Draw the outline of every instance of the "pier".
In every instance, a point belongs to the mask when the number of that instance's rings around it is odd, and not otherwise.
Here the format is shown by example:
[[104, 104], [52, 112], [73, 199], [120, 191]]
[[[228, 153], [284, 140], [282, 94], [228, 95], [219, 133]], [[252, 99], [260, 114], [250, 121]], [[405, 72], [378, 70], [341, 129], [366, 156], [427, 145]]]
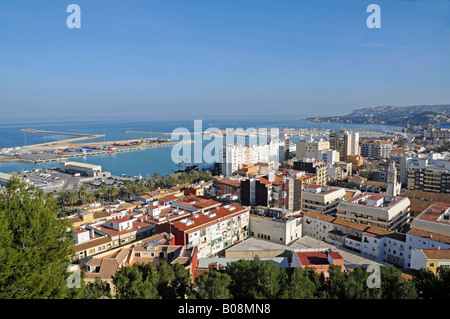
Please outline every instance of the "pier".
[[56, 135], [74, 136], [78, 136], [79, 137], [58, 141], [46, 142], [37, 144], [29, 145], [26, 146], [31, 147], [36, 147], [53, 145], [57, 145], [63, 143], [67, 143], [79, 141], [83, 140], [92, 139], [103, 137], [106, 135], [102, 134], [92, 134], [74, 133], [60, 132], [50, 131], [31, 129], [22, 129], [19, 131], [27, 133], [32, 133]]
[[[150, 135], [172, 135], [172, 131], [171, 133], [163, 132], [151, 132], [133, 131], [125, 131], [125, 133], [143, 134]], [[209, 132], [207, 132], [191, 132], [191, 134], [205, 134]]]

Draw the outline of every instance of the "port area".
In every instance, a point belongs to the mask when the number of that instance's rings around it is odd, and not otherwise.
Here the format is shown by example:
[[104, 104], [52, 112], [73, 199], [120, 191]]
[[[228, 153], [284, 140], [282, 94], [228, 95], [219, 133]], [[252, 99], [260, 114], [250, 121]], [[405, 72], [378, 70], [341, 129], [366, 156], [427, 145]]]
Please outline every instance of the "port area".
[[102, 183], [108, 186], [114, 185], [118, 187], [122, 186], [125, 181], [139, 179], [142, 177], [134, 176], [136, 177], [122, 175], [120, 176], [113, 176], [110, 172], [102, 171], [99, 176], [95, 177], [69, 173], [60, 171], [60, 168], [43, 168], [41, 169], [37, 168], [32, 170], [25, 170], [18, 172], [11, 173], [8, 175], [19, 177], [38, 188], [40, 188], [49, 193], [58, 193], [67, 190], [78, 190], [82, 185], [86, 185], [89, 191], [92, 191], [99, 188]]
[[71, 158], [125, 152], [144, 150], [150, 148], [175, 145], [181, 142], [168, 139], [153, 138], [140, 139], [136, 139], [117, 141], [111, 141], [84, 143], [73, 143], [73, 139], [54, 142], [50, 143], [33, 145], [11, 148], [0, 149], [0, 162], [21, 162], [35, 164], [51, 162], [57, 162], [66, 161]]

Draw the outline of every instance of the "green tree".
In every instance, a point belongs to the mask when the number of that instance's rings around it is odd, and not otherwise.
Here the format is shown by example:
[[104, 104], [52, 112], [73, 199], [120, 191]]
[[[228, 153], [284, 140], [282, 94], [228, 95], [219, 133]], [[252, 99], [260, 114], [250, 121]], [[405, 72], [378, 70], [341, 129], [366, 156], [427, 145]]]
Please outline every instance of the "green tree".
[[101, 280], [99, 277], [95, 278], [94, 282], [90, 282], [86, 283], [84, 280], [85, 276], [85, 271], [82, 269], [81, 276], [80, 288], [70, 288], [67, 298], [70, 299], [98, 299], [104, 297], [111, 298], [110, 288], [109, 284]]
[[343, 293], [343, 298], [350, 299], [378, 299], [382, 298], [382, 290], [378, 288], [369, 288], [367, 282], [368, 277], [370, 275], [364, 267], [357, 267], [350, 272], [346, 277], [344, 282]]
[[67, 195], [67, 199], [68, 205], [72, 208], [77, 204], [79, 199], [78, 195], [76, 191], [69, 191]]
[[421, 269], [418, 273], [413, 280], [417, 289], [418, 294], [420, 298], [427, 299], [450, 299], [450, 268], [446, 268], [438, 267], [436, 276], [431, 270], [425, 269]]
[[[230, 287], [230, 291], [235, 299], [250, 299], [254, 296], [251, 293], [256, 281], [256, 275], [254, 271], [254, 265], [255, 261], [241, 259], [237, 261], [232, 262], [228, 265], [226, 269], [226, 273], [231, 277], [232, 281]], [[259, 258], [256, 257], [255, 259], [259, 263]]]
[[64, 298], [68, 291], [66, 280], [69, 274], [66, 270], [71, 260], [73, 240], [73, 234], [67, 221], [57, 218], [58, 210], [57, 202], [52, 195], [46, 194], [41, 190], [27, 184], [16, 178], [12, 178], [6, 185], [4, 190], [0, 192], [0, 299], [6, 299], [17, 298], [21, 299], [36, 298]]
[[261, 262], [260, 258], [257, 256], [251, 260], [240, 260], [230, 263], [225, 272], [231, 277], [232, 281], [230, 287], [230, 291], [236, 299], [272, 298], [278, 298], [282, 296], [283, 292], [282, 288], [286, 284], [287, 278], [286, 272], [278, 266], [270, 262]]
[[385, 299], [416, 299], [418, 296], [415, 284], [412, 280], [408, 280], [402, 277], [401, 273], [398, 269], [393, 266], [382, 266], [381, 269], [381, 283], [382, 297]]
[[120, 299], [159, 299], [160, 297], [152, 276], [149, 275], [147, 269], [138, 264], [133, 264], [133, 266], [120, 268], [113, 277], [113, 282], [116, 292], [116, 297]]
[[190, 295], [192, 286], [191, 277], [190, 273], [185, 267], [178, 263], [170, 265], [166, 262], [161, 262], [156, 268], [158, 275], [158, 291], [163, 299], [183, 299]]
[[83, 295], [82, 295], [84, 299], [98, 299], [102, 297], [106, 297], [111, 298], [111, 292], [110, 287], [108, 283], [104, 282], [99, 278], [97, 277], [93, 283], [88, 283], [84, 285], [83, 290]]
[[253, 297], [258, 299], [265, 298], [271, 299], [280, 298], [283, 292], [282, 288], [285, 286], [287, 279], [287, 275], [284, 269], [273, 263], [269, 261], [265, 261], [255, 265], [256, 279], [256, 285], [252, 288]]
[[[306, 267], [308, 268], [295, 268], [291, 275], [290, 274], [289, 279], [283, 294], [283, 298], [290, 299], [315, 299], [318, 288], [319, 277], [315, 269]], [[311, 278], [317, 277], [316, 280]]]
[[231, 282], [231, 277], [227, 274], [218, 270], [212, 270], [196, 278], [196, 289], [193, 295], [194, 298], [205, 299], [230, 299], [233, 297], [229, 289]]
[[328, 272], [328, 276], [323, 286], [320, 296], [323, 299], [337, 299], [344, 298], [345, 296], [344, 283], [346, 279], [341, 267], [334, 265], [330, 265]]

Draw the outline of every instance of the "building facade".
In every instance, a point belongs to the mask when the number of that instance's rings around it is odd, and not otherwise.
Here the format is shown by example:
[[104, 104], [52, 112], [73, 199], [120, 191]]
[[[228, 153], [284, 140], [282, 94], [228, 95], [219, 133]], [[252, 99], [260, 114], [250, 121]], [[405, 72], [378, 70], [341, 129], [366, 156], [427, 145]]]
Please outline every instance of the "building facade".
[[370, 226], [375, 226], [391, 230], [399, 229], [409, 222], [410, 218], [409, 212], [410, 210], [410, 202], [408, 198], [404, 197], [392, 196], [365, 192], [365, 193], [350, 199], [340, 202], [337, 208], [337, 217], [364, 224]]

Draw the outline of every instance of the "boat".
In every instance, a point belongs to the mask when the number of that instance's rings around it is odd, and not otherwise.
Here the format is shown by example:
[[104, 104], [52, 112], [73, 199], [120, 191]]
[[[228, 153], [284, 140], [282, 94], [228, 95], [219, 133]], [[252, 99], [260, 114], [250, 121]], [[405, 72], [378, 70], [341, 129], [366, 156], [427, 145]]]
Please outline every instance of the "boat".
[[177, 166], [180, 168], [174, 173], [182, 173], [189, 172], [194, 170], [198, 170], [198, 165], [193, 164], [191, 165], [186, 165], [186, 163], [185, 162], [185, 167], [186, 168], [182, 169], [182, 163], [180, 162]]

